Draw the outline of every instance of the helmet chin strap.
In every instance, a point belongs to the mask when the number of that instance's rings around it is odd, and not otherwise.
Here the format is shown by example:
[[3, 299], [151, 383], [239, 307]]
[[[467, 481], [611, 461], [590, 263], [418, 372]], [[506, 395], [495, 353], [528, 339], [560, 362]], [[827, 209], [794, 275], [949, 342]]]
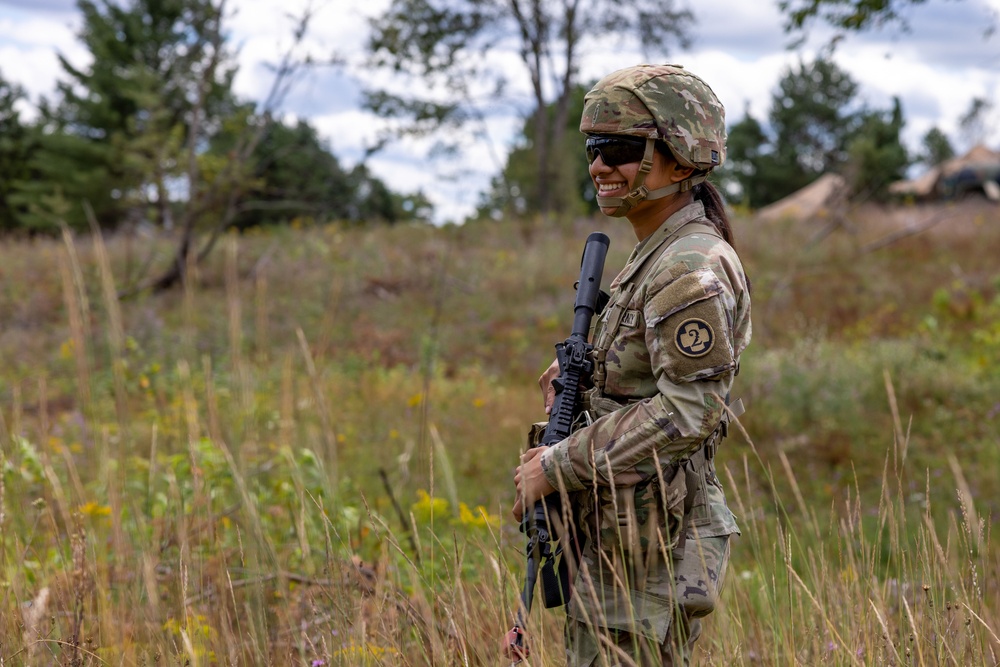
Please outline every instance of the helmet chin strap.
[[647, 138], [644, 154], [642, 159], [633, 184], [633, 189], [624, 197], [603, 197], [599, 195], [596, 198], [599, 208], [616, 208], [609, 216], [614, 217], [624, 217], [628, 212], [642, 201], [659, 199], [678, 192], [686, 192], [694, 186], [706, 180], [707, 174], [698, 175], [670, 185], [650, 191], [643, 183], [653, 166], [653, 157], [656, 139]]

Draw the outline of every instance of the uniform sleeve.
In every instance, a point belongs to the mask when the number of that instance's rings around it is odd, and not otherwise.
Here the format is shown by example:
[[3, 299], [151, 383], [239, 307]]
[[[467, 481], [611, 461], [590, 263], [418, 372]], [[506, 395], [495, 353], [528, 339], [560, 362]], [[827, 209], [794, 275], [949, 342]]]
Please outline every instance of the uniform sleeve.
[[649, 459], [656, 457], [661, 465], [686, 457], [698, 448], [719, 424], [725, 411], [721, 398], [728, 394], [736, 366], [732, 332], [735, 304], [731, 289], [710, 268], [700, 268], [675, 276], [666, 271], [651, 282], [644, 296], [645, 340], [658, 393], [602, 417], [544, 452], [541, 459], [543, 470], [552, 486], [570, 491], [583, 489], [593, 484], [623, 486], [635, 484], [648, 476]]

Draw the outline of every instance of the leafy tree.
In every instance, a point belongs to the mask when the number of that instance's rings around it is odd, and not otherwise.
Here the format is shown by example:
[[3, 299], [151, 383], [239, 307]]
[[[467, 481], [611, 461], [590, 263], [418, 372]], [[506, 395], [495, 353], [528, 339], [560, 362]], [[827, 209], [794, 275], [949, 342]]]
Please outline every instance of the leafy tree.
[[994, 109], [994, 105], [992, 101], [980, 97], [976, 97], [971, 100], [968, 110], [959, 118], [959, 129], [965, 143], [970, 147], [983, 142], [990, 133], [992, 129], [991, 115]]
[[748, 186], [759, 181], [758, 177], [762, 166], [762, 161], [767, 159], [768, 136], [762, 124], [752, 116], [748, 106], [741, 120], [728, 129], [728, 136], [726, 144], [727, 156], [723, 167], [715, 171], [717, 182], [730, 201], [743, 203], [748, 206], [760, 206], [761, 196], [759, 189]]
[[807, 185], [825, 172], [841, 170], [848, 160], [848, 147], [863, 117], [854, 109], [857, 85], [849, 75], [830, 60], [821, 59], [786, 69], [772, 97], [767, 128], [748, 114], [741, 122], [733, 127], [727, 150], [727, 163], [720, 172], [720, 179], [727, 191], [740, 195], [751, 207], [759, 207], [777, 200]]
[[[582, 113], [584, 97], [589, 88], [577, 85], [574, 89], [561, 143], [553, 148], [553, 160], [556, 166], [545, 187], [553, 209], [569, 215], [585, 214], [597, 210], [595, 196], [583, 145], [584, 136], [579, 133], [579, 119]], [[544, 210], [536, 185], [539, 180], [537, 157], [534, 152], [532, 139], [535, 135], [536, 116], [531, 116], [524, 121], [517, 145], [509, 152], [506, 163], [501, 174], [494, 178], [491, 187], [478, 211], [478, 216], [496, 218], [511, 214], [520, 216], [532, 211]], [[550, 103], [546, 109], [550, 118], [556, 113], [555, 104]]]
[[[305, 64], [290, 57], [306, 33], [312, 14], [305, 11], [293, 29], [294, 42], [276, 67], [271, 91], [261, 105], [237, 100], [230, 89], [235, 70], [224, 38], [225, 0], [77, 0], [85, 20], [79, 36], [92, 55], [91, 65], [79, 69], [62, 59], [69, 80], [61, 86], [57, 105], [41, 104], [42, 118], [27, 177], [17, 182], [11, 199], [21, 212], [21, 224], [40, 230], [64, 222], [86, 229], [90, 212], [101, 223], [110, 227], [126, 221], [148, 221], [178, 228], [175, 253], [166, 269], [127, 290], [166, 289], [183, 280], [187, 267], [208, 255], [223, 231], [236, 222], [243, 224], [289, 218], [299, 203], [320, 216], [382, 217], [391, 221], [429, 216], [429, 204], [423, 195], [403, 196], [395, 194], [361, 167], [345, 173], [308, 125], [291, 128], [269, 121], [272, 111], [280, 104], [294, 74]], [[260, 144], [271, 128], [270, 144]], [[257, 208], [247, 205], [248, 197], [255, 198]]]
[[809, 23], [818, 20], [843, 31], [858, 31], [890, 24], [898, 24], [904, 29], [908, 29], [908, 22], [905, 15], [905, 11], [917, 5], [925, 4], [927, 0], [779, 0], [779, 9], [787, 16], [786, 30], [795, 31], [804, 29]]
[[30, 173], [28, 164], [34, 143], [33, 134], [30, 128], [22, 123], [16, 105], [26, 97], [22, 88], [9, 82], [0, 75], [0, 230], [10, 230], [17, 226], [19, 212], [16, 197], [12, 199], [14, 193], [15, 183], [27, 179]]
[[905, 177], [905, 172], [910, 162], [907, 151], [900, 138], [904, 122], [900, 100], [894, 97], [892, 109], [888, 112], [873, 111], [864, 113], [859, 127], [849, 145], [849, 158], [846, 171], [852, 191], [855, 195], [878, 200], [886, 199], [889, 184]]
[[492, 65], [486, 55], [501, 48], [515, 49], [522, 66], [521, 74], [531, 89], [531, 102], [524, 116], [533, 115], [530, 142], [522, 147], [531, 151], [537, 161], [531, 199], [541, 212], [558, 211], [564, 204], [553, 197], [560, 169], [570, 169], [557, 157], [563, 145], [582, 52], [589, 41], [600, 39], [600, 49], [610, 49], [612, 44], [632, 41], [646, 47], [653, 44], [662, 55], [672, 43], [686, 45], [686, 35], [693, 18], [690, 12], [676, 9], [676, 0], [649, 3], [642, 0], [593, 0], [584, 7], [579, 0], [393, 0], [387, 10], [373, 21], [369, 48], [373, 63], [409, 81], [419, 79], [427, 95], [369, 89], [365, 104], [381, 116], [406, 119], [406, 132], [427, 135], [447, 130], [458, 148], [472, 138], [469, 123], [489, 123], [489, 110], [500, 98], [509, 97], [508, 71]]
[[413, 194], [400, 194], [393, 191], [381, 180], [375, 177], [364, 163], [360, 163], [348, 173], [347, 184], [354, 193], [353, 204], [345, 216], [346, 220], [359, 223], [374, 221], [393, 223], [405, 221], [430, 222], [433, 214], [433, 206], [428, 198], [421, 192]]
[[775, 135], [775, 149], [782, 162], [793, 163], [801, 169], [805, 179], [809, 180], [844, 163], [846, 157], [847, 141], [857, 123], [857, 114], [852, 108], [858, 87], [852, 77], [830, 60], [821, 58], [809, 63], [799, 63], [798, 68], [789, 68], [779, 82], [779, 89], [773, 97], [769, 116]]
[[732, 127], [727, 144], [727, 161], [715, 174], [716, 180], [730, 199], [741, 203], [751, 208], [758, 208], [776, 201], [806, 185], [819, 176], [821, 172], [805, 172], [797, 163], [794, 152], [782, 147], [772, 135], [773, 128], [766, 132], [764, 126], [748, 112], [744, 119]]
[[947, 136], [938, 127], [933, 127], [923, 136], [921, 144], [922, 148], [919, 158], [919, 161], [929, 166], [934, 166], [954, 157], [955, 153], [950, 141]]
[[9, 199], [14, 209], [17, 227], [34, 232], [53, 232], [63, 222], [75, 228], [85, 228], [87, 224], [83, 203], [97, 210], [106, 211], [115, 206], [104, 146], [81, 136], [60, 131], [45, 131], [41, 127], [35, 129], [34, 147], [28, 159], [26, 177], [12, 183]]
[[93, 56], [89, 67], [77, 68], [60, 56], [68, 80], [59, 85], [60, 102], [53, 108], [45, 107], [45, 134], [50, 138], [43, 142], [34, 168], [45, 179], [68, 173], [75, 177], [56, 180], [68, 205], [64, 210], [47, 206], [28, 186], [23, 193], [35, 212], [33, 224], [43, 224], [46, 211], [82, 228], [86, 223], [81, 202], [86, 200], [101, 223], [110, 227], [127, 220], [149, 219], [162, 224], [170, 223], [170, 190], [189, 177], [198, 142], [204, 133], [219, 126], [221, 117], [232, 108], [231, 82], [234, 70], [221, 43], [222, 0], [131, 0], [121, 3], [110, 0], [77, 0], [84, 20], [79, 37]]
[[[322, 144], [315, 129], [308, 122], [300, 121], [293, 126], [268, 118], [261, 139], [254, 148], [250, 162], [250, 182], [233, 224], [242, 228], [258, 225], [286, 222], [295, 218], [308, 217], [324, 221], [333, 216], [335, 211], [346, 211], [352, 195], [345, 188], [346, 176], [337, 159]], [[228, 155], [240, 138], [238, 134], [221, 137], [213, 143], [213, 154]], [[224, 149], [220, 145], [224, 143], [230, 144]]]
[[[317, 222], [340, 220], [355, 222], [383, 221], [392, 223], [412, 219], [430, 219], [430, 203], [421, 196], [410, 197], [394, 194], [362, 164], [347, 172], [309, 123], [301, 120], [292, 126], [268, 118], [266, 130], [252, 152], [250, 184], [232, 224], [242, 228], [258, 225], [277, 224], [304, 218]], [[225, 135], [216, 139], [213, 153], [220, 155], [229, 154], [239, 136]]]

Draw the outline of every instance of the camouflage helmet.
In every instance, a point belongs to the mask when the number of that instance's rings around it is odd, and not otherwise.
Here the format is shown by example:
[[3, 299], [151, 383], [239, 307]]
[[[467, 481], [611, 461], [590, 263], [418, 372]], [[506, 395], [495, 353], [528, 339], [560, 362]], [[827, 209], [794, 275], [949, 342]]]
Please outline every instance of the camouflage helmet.
[[678, 65], [640, 65], [619, 70], [603, 78], [586, 94], [580, 129], [585, 134], [621, 134], [661, 140], [668, 145], [673, 155], [681, 165], [707, 171], [721, 165], [725, 159], [726, 128], [724, 107], [709, 86], [700, 78]]

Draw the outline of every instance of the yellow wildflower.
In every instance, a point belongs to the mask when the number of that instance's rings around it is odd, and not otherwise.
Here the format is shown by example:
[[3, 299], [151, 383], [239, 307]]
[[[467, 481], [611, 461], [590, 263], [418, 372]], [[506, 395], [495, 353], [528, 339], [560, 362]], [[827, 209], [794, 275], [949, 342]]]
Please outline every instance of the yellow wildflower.
[[464, 503], [460, 503], [459, 512], [459, 522], [463, 525], [478, 528], [484, 528], [488, 526], [492, 526], [497, 529], [500, 523], [499, 518], [490, 515], [485, 507], [480, 505], [472, 510]]
[[100, 505], [94, 501], [90, 501], [79, 508], [81, 513], [87, 516], [108, 516], [111, 514], [111, 510], [110, 506], [104, 505]]
[[354, 644], [349, 645], [334, 652], [333, 657], [342, 657], [354, 660], [370, 657], [380, 661], [387, 655], [394, 655], [399, 654], [397, 650], [391, 647], [381, 647], [369, 642], [362, 646]]
[[424, 523], [428, 522], [436, 515], [440, 517], [447, 516], [449, 509], [449, 504], [447, 500], [442, 498], [432, 498], [425, 490], [417, 490], [419, 500], [410, 507], [415, 519], [419, 523]]

